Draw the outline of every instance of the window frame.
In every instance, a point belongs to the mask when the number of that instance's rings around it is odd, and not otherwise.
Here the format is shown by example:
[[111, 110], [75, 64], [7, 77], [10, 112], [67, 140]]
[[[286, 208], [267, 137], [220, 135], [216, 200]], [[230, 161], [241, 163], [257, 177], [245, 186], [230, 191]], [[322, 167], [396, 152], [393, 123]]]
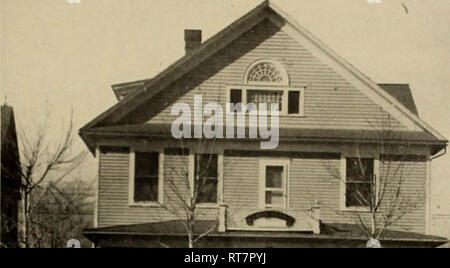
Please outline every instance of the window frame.
[[[255, 61], [248, 66], [244, 74], [243, 80], [241, 81], [246, 84], [267, 85], [271, 86], [276, 85], [280, 85], [288, 86], [290, 83], [290, 79], [286, 69], [284, 67], [280, 62], [270, 59], [264, 58]], [[277, 70], [282, 78], [282, 82], [270, 82], [252, 81], [248, 81], [248, 77], [251, 72], [254, 68], [256, 66], [262, 63], [268, 63], [273, 65]]]
[[[259, 208], [265, 210], [272, 210], [287, 211], [289, 207], [289, 185], [290, 163], [290, 159], [286, 158], [264, 158], [259, 160], [259, 166], [260, 170], [259, 175]], [[283, 205], [279, 207], [277, 206], [267, 206], [266, 201], [266, 192], [273, 190], [279, 190], [279, 188], [266, 187], [266, 166], [282, 166], [284, 169], [284, 175], [282, 179], [282, 185], [281, 189], [283, 192]]]
[[[196, 160], [203, 155], [214, 155], [216, 159], [217, 163], [216, 164], [216, 171], [217, 173], [215, 178], [216, 180], [216, 202], [199, 202], [197, 199], [197, 205], [209, 206], [213, 206], [218, 204], [219, 200], [218, 201], [219, 191], [219, 154], [213, 152], [211, 153], [194, 153], [194, 170], [193, 174], [194, 184], [192, 185], [195, 185], [196, 169]], [[208, 175], [206, 180], [211, 177], [208, 177]]]
[[[305, 115], [304, 102], [305, 104], [305, 87], [294, 87], [286, 85], [272, 84], [269, 85], [265, 84], [246, 84], [242, 85], [230, 85], [226, 86], [226, 113], [231, 115], [244, 113], [246, 111], [247, 99], [247, 93], [249, 90], [270, 91], [283, 91], [282, 104], [282, 108], [278, 115], [285, 117], [304, 117]], [[242, 99], [242, 110], [239, 112], [234, 111], [230, 111], [229, 104], [231, 100], [231, 90], [241, 90], [242, 92], [241, 101]], [[289, 92], [299, 92], [299, 114], [289, 114], [288, 111], [289, 99], [288, 101]]]
[[[164, 178], [163, 180], [164, 174], [164, 149], [154, 150], [137, 150], [133, 148], [130, 148], [129, 167], [129, 202], [128, 200], [129, 206], [136, 207], [161, 207], [164, 203]], [[136, 152], [147, 153], [158, 153], [158, 201], [135, 201], [135, 168]]]
[[223, 160], [223, 150], [219, 149], [211, 152], [201, 152], [195, 149], [189, 149], [189, 181], [191, 190], [195, 185], [195, 156], [198, 154], [213, 154], [217, 155], [217, 188], [216, 192], [217, 194], [216, 203], [199, 203], [197, 202], [196, 206], [200, 208], [218, 208], [223, 201]]
[[[373, 159], [373, 174], [376, 178], [375, 181], [376, 197], [378, 198], [380, 182], [379, 183], [380, 177], [379, 178], [380, 170], [380, 165], [379, 156], [369, 155], [358, 155], [358, 156], [350, 154], [341, 154], [340, 173], [341, 173], [340, 188], [340, 211], [357, 212], [370, 212], [370, 208], [363, 206], [346, 206], [347, 184], [347, 159]], [[378, 200], [375, 201], [378, 202]]]

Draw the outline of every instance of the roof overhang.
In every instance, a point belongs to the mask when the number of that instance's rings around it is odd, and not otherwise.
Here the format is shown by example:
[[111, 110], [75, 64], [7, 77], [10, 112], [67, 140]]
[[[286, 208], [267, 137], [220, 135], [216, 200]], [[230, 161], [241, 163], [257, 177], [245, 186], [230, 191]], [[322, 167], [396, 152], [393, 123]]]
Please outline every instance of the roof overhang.
[[[440, 145], [446, 146], [447, 140], [435, 130], [417, 116], [414, 112], [407, 108], [395, 97], [388, 93], [366, 76], [360, 72], [292, 19], [282, 10], [270, 1], [266, 0], [242, 17], [206, 41], [196, 50], [186, 55], [152, 79], [138, 81], [131, 83], [120, 84], [113, 86], [116, 93], [125, 88], [134, 88], [128, 96], [87, 124], [80, 130], [83, 140], [87, 140], [92, 129], [101, 126], [115, 125], [124, 117], [172, 83], [200, 64], [240, 36], [265, 19], [269, 19], [303, 44], [307, 50], [316, 51], [313, 54], [338, 72], [383, 108], [395, 118], [407, 126], [409, 130], [430, 133]], [[92, 150], [92, 146], [88, 144]]]

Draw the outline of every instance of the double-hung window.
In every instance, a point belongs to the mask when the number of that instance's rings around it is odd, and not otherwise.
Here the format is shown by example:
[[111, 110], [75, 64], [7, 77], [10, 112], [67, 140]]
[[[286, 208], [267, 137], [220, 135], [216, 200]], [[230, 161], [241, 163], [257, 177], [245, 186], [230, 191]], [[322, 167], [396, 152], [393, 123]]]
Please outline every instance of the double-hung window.
[[202, 204], [213, 204], [217, 203], [218, 176], [218, 158], [217, 154], [195, 154], [194, 174], [195, 186], [197, 190], [197, 203]]
[[285, 209], [287, 205], [287, 186], [289, 167], [289, 160], [279, 160], [275, 159], [273, 160], [265, 159], [260, 161], [260, 167], [260, 207], [266, 209]]
[[278, 111], [280, 115], [297, 116], [304, 116], [304, 88], [295, 88], [286, 86], [282, 87], [278, 86], [268, 86], [242, 85], [240, 86], [232, 86], [228, 87], [227, 98], [230, 105], [226, 108], [228, 113], [240, 112], [244, 111], [244, 108], [249, 104], [255, 104], [257, 109], [259, 109], [261, 104], [265, 103], [270, 114], [271, 108], [271, 104], [278, 104]]
[[153, 203], [160, 202], [162, 193], [160, 191], [161, 186], [160, 175], [160, 153], [156, 152], [134, 152], [134, 172], [131, 185], [132, 189], [130, 191], [132, 204]]
[[345, 174], [345, 208], [368, 208], [372, 206], [373, 198], [376, 193], [376, 179], [375, 160], [372, 158], [346, 158]]

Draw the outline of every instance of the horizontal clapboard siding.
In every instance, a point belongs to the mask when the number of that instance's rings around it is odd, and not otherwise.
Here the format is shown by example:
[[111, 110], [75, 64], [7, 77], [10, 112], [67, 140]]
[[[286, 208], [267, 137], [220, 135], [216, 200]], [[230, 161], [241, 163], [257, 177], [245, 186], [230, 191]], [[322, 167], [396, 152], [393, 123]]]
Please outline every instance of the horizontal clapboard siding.
[[258, 208], [259, 200], [259, 161], [258, 157], [252, 156], [239, 155], [235, 156], [225, 155], [224, 160], [224, 169], [223, 173], [224, 181], [224, 195], [223, 193], [224, 202], [229, 205], [232, 214], [242, 210], [250, 210]]
[[[129, 161], [130, 157], [129, 152], [108, 151], [108, 148], [104, 148], [100, 154], [99, 179], [98, 212], [98, 223], [99, 227], [156, 222], [178, 219], [183, 215], [180, 209], [180, 199], [177, 198], [168, 182], [164, 184], [164, 203], [168, 209], [155, 207], [138, 207], [129, 205], [129, 172], [130, 165]], [[178, 190], [181, 192], [186, 189], [183, 182], [184, 160], [182, 156], [165, 155], [164, 159], [165, 173], [164, 177], [179, 185]], [[199, 219], [217, 219], [217, 209], [200, 208], [197, 215]], [[175, 215], [173, 212], [177, 207], [180, 215]]]
[[[321, 205], [321, 220], [326, 223], [345, 223], [356, 224], [358, 219], [356, 212], [341, 211], [340, 204], [340, 181], [338, 177], [340, 173], [340, 155], [323, 158], [317, 155], [311, 154], [287, 153], [284, 157], [291, 158], [290, 167], [288, 197], [289, 211], [305, 212], [318, 200]], [[238, 212], [258, 209], [259, 191], [259, 157], [275, 157], [271, 154], [240, 152], [234, 151], [232, 155], [226, 155], [225, 160], [228, 165], [224, 170], [224, 201], [229, 205], [231, 214], [242, 216]], [[403, 172], [391, 173], [384, 176], [393, 182], [387, 184], [391, 189], [385, 198], [387, 206], [393, 198], [392, 194], [399, 179], [403, 180], [401, 199], [411, 203], [413, 207], [410, 212], [389, 228], [394, 229], [425, 233], [425, 196], [426, 162], [391, 162], [392, 168], [400, 165]], [[370, 213], [359, 213], [366, 223], [370, 226]], [[388, 167], [381, 165], [381, 173]], [[387, 212], [383, 209], [382, 213]]]
[[425, 161], [389, 161], [381, 165], [382, 178], [390, 180], [387, 184], [388, 188], [386, 200], [388, 202], [383, 206], [385, 207], [389, 206], [394, 198], [396, 189], [397, 189], [400, 182], [401, 186], [401, 202], [408, 204], [407, 210], [411, 212], [401, 218], [393, 227], [397, 228], [401, 230], [412, 231], [425, 232], [426, 224], [426, 187], [427, 169]]
[[[194, 95], [202, 95], [204, 104], [211, 102], [218, 102], [224, 106], [226, 99], [226, 85], [242, 84], [245, 71], [250, 64], [259, 59], [267, 58], [279, 61], [287, 70], [293, 87], [306, 87], [305, 98], [305, 118], [287, 117], [280, 117], [280, 127], [319, 128], [373, 129], [374, 125], [379, 125], [382, 118], [386, 118], [386, 113], [377, 105], [326, 65], [314, 57], [303, 47], [269, 21], [266, 20], [250, 31], [246, 33], [167, 88], [129, 116], [123, 121], [157, 123], [172, 122], [175, 117], [170, 115], [172, 104], [177, 103], [188, 103], [192, 109]], [[389, 125], [394, 129], [405, 129], [397, 120], [391, 119]]]
[[[262, 157], [287, 157], [291, 159], [290, 166], [288, 197], [289, 211], [305, 212], [317, 200], [322, 205], [321, 216], [322, 222], [337, 223], [355, 223], [356, 217], [354, 212], [344, 212], [340, 210], [340, 181], [335, 177], [339, 173], [340, 163], [340, 154], [330, 154], [324, 158], [323, 154], [311, 153], [274, 153], [233, 151], [225, 154], [223, 172], [224, 184], [224, 202], [229, 205], [231, 215], [240, 215], [240, 211], [247, 211], [258, 210], [259, 198], [259, 162]], [[128, 151], [112, 151], [102, 150], [100, 154], [99, 201], [98, 221], [100, 227], [115, 225], [134, 224], [169, 220], [178, 218], [166, 209], [153, 207], [137, 207], [129, 206], [128, 197], [130, 158]], [[402, 190], [402, 200], [409, 202], [415, 207], [391, 228], [424, 233], [425, 229], [425, 203], [426, 161], [391, 161], [389, 171], [387, 163], [380, 165], [382, 177], [390, 180], [389, 187], [385, 200], [392, 200], [395, 189], [400, 177], [403, 181]], [[185, 176], [187, 161], [187, 155], [174, 154], [166, 152], [164, 156], [164, 202], [171, 210], [180, 209], [179, 199], [168, 182], [172, 181], [182, 195], [188, 194], [185, 185]], [[198, 217], [202, 219], [217, 219], [217, 209], [199, 208]], [[368, 213], [361, 213], [362, 217], [368, 222], [369, 217]], [[384, 203], [384, 207], [389, 206], [389, 201]]]

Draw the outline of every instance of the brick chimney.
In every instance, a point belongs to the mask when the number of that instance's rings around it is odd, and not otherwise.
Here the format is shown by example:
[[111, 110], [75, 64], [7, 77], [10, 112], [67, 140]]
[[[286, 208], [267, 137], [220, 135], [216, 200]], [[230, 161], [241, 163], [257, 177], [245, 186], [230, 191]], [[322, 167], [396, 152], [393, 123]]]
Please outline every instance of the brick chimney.
[[202, 40], [202, 31], [200, 30], [185, 29], [185, 48], [186, 54], [189, 54], [196, 50], [196, 49], [200, 47]]

